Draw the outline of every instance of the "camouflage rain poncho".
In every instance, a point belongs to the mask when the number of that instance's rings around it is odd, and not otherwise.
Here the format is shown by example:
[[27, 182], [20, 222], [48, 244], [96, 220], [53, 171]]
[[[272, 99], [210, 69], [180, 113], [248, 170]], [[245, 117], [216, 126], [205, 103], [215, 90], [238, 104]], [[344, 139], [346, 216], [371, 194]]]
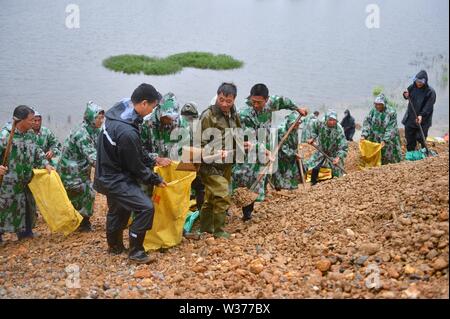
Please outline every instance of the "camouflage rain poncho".
[[80, 214], [86, 217], [92, 216], [93, 212], [93, 204], [95, 197], [95, 192], [92, 186], [91, 175], [91, 168], [95, 167], [96, 155], [96, 146], [98, 135], [102, 130], [95, 127], [95, 119], [102, 110], [99, 106], [89, 101], [84, 116], [84, 120], [81, 125], [72, 130], [70, 134], [65, 140], [60, 161], [57, 169], [63, 183], [74, 208], [78, 210]]

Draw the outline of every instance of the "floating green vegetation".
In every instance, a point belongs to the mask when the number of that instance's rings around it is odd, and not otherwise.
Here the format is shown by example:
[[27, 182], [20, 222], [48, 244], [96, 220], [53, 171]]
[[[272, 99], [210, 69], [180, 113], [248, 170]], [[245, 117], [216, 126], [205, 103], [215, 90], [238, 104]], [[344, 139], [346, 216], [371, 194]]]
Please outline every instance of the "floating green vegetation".
[[103, 61], [103, 66], [111, 70], [128, 74], [132, 74], [143, 73], [147, 75], [161, 75], [174, 74], [180, 71], [185, 67], [189, 67], [202, 69], [225, 70], [239, 68], [243, 66], [243, 62], [235, 59], [228, 55], [223, 54], [215, 55], [211, 53], [203, 52], [186, 52], [169, 56], [165, 58], [151, 57], [143, 55], [121, 55], [109, 57]]

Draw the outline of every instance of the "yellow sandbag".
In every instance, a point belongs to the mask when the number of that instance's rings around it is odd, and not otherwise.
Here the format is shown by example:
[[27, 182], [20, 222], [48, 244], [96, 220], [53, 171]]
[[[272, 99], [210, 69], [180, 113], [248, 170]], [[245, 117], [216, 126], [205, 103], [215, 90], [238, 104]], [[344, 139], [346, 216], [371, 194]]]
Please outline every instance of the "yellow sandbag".
[[[323, 168], [320, 168], [318, 176], [318, 181], [322, 181], [330, 179], [333, 177], [332, 174], [332, 170], [331, 168], [327, 168], [321, 167]], [[307, 182], [311, 182], [311, 179], [312, 169], [311, 169], [307, 171], [306, 183]]]
[[80, 224], [83, 218], [73, 206], [68, 197], [57, 171], [51, 171], [50, 175], [46, 169], [34, 169], [33, 171], [34, 175], [31, 182], [28, 185], [33, 195], [40, 213], [52, 232], [61, 232], [66, 236], [76, 230]]
[[381, 166], [381, 159], [382, 161], [381, 150], [382, 148], [380, 143], [375, 143], [367, 140], [363, 140], [359, 142], [360, 156], [359, 165], [360, 169], [371, 167], [376, 167]]
[[428, 136], [426, 139], [427, 142], [437, 143], [442, 144], [446, 143], [445, 139], [441, 137], [434, 137]]
[[182, 171], [176, 171], [178, 163], [173, 162], [168, 167], [156, 167], [155, 170], [168, 184], [165, 188], [154, 187], [152, 199], [155, 208], [155, 212], [152, 229], [147, 232], [144, 242], [144, 247], [146, 251], [172, 247], [180, 243], [182, 238], [183, 228], [185, 222], [186, 216], [190, 206], [190, 194], [191, 184], [196, 176], [196, 172]]

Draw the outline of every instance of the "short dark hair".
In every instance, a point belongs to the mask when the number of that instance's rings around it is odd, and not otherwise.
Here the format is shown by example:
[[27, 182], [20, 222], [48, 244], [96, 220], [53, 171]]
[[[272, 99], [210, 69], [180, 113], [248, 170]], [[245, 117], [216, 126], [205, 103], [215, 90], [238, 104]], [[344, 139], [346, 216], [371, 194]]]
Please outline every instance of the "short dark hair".
[[237, 88], [235, 84], [234, 83], [230, 83], [224, 82], [219, 87], [217, 91], [217, 95], [222, 94], [225, 96], [231, 95], [235, 98], [237, 95]]
[[14, 109], [13, 116], [17, 122], [17, 120], [22, 120], [26, 119], [29, 115], [30, 113], [33, 114], [36, 112], [30, 107], [25, 105], [19, 105]]
[[162, 95], [151, 85], [146, 83], [143, 83], [137, 87], [133, 92], [132, 96], [131, 97], [131, 101], [134, 103], [139, 103], [145, 100], [146, 100], [150, 103], [155, 101], [159, 101], [162, 99]]
[[269, 96], [269, 91], [266, 85], [261, 83], [257, 83], [259, 84], [256, 84], [252, 87], [250, 92], [250, 96], [261, 96], [265, 98], [268, 98]]

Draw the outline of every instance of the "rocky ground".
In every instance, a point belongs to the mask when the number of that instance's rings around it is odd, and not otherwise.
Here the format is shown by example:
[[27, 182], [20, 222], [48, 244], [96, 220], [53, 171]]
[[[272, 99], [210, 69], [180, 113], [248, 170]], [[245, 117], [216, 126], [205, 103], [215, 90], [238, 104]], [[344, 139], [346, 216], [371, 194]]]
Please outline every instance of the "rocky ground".
[[[6, 235], [6, 244], [0, 247], [0, 298], [249, 298], [449, 298], [448, 262], [449, 258], [448, 145], [434, 145], [440, 156], [417, 162], [405, 162], [364, 171], [357, 170], [357, 144], [352, 142], [346, 167], [349, 175], [293, 192], [271, 192], [265, 202], [257, 205], [253, 221], [242, 223], [239, 210], [233, 209], [227, 228], [233, 234], [229, 240], [206, 237], [198, 241], [184, 239], [180, 245], [165, 252], [154, 252], [159, 259], [155, 264], [138, 266], [129, 263], [126, 256], [110, 256], [106, 253], [105, 224], [106, 204], [103, 197], [98, 196], [93, 221], [95, 229], [93, 233], [74, 233], [67, 237], [50, 233], [40, 218], [36, 231], [41, 234], [38, 238], [17, 242], [14, 235]], [[80, 288], [70, 288], [70, 270], [79, 266]]]

